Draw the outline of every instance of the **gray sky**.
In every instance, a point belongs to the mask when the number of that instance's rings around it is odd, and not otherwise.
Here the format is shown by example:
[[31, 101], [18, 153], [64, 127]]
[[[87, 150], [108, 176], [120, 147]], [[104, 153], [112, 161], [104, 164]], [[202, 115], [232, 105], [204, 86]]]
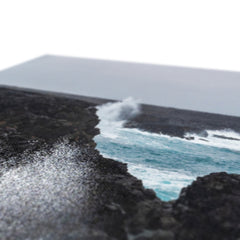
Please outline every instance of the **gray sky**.
[[122, 99], [131, 96], [138, 99], [142, 102], [157, 105], [211, 112], [240, 116], [240, 72], [220, 71], [156, 65], [99, 60], [65, 57], [47, 55], [0, 72], [0, 84], [61, 92], [71, 93], [88, 96], [116, 99]]

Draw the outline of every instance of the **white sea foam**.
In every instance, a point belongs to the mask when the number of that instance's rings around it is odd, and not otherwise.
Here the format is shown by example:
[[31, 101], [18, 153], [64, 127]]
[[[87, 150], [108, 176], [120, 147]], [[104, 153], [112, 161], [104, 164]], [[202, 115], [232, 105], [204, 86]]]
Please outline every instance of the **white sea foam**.
[[139, 164], [129, 164], [128, 168], [130, 173], [135, 176], [141, 176], [141, 180], [143, 181], [145, 187], [153, 189], [155, 189], [159, 192], [161, 192], [161, 196], [162, 200], [169, 200], [169, 196], [170, 192], [173, 198], [177, 197], [178, 194], [180, 190], [188, 185], [194, 180], [195, 180], [195, 177], [186, 172], [181, 172], [176, 169], [169, 170], [163, 169], [158, 169], [153, 167], [155, 166], [149, 167], [145, 166], [147, 165]]
[[167, 135], [159, 133], [152, 133], [144, 131], [137, 129], [122, 129], [122, 131], [129, 131], [134, 132], [137, 134], [145, 136], [150, 138], [154, 138], [156, 140], [155, 143], [165, 138], [166, 140], [174, 142], [178, 142], [181, 141], [189, 143], [189, 142], [199, 144], [216, 147], [220, 148], [224, 148], [237, 151], [240, 151], [240, 134], [230, 129], [220, 130], [205, 130], [207, 134], [205, 138], [202, 134], [190, 133], [185, 134], [184, 138], [188, 138], [192, 137], [195, 139], [190, 140], [182, 138], [176, 137], [174, 137]]
[[230, 150], [240, 151], [240, 134], [229, 129], [225, 129], [227, 130], [206, 130], [207, 134], [207, 136], [205, 137], [200, 134], [189, 133], [184, 136], [187, 137], [193, 137], [194, 139], [190, 141], [197, 144], [201, 144], [216, 147], [221, 148], [232, 149]]
[[[185, 134], [184, 138], [183, 138], [169, 136], [169, 135], [159, 133], [152, 133], [145, 131], [144, 131], [137, 129], [132, 129], [122, 128], [122, 131], [126, 133], [129, 132], [134, 133], [138, 135], [142, 135], [144, 137], [150, 138], [156, 140], [151, 142], [151, 144], [160, 145], [163, 147], [169, 147], [166, 145], [163, 146], [163, 139], [166, 139], [167, 141], [176, 142], [182, 141], [188, 143], [198, 144], [210, 146], [215, 147], [228, 149], [236, 151], [240, 151], [240, 134], [230, 129], [220, 130], [205, 130], [207, 134], [207, 136], [202, 136], [202, 134], [193, 133], [189, 133]], [[192, 137], [195, 138], [191, 140], [185, 139], [186, 138], [190, 138]]]

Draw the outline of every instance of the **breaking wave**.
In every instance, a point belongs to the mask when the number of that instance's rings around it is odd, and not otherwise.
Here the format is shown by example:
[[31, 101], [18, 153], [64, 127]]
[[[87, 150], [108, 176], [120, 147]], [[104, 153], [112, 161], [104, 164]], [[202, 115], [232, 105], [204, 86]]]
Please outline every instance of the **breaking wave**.
[[140, 107], [139, 102], [130, 97], [121, 102], [107, 103], [103, 105], [97, 107], [97, 114], [100, 120], [101, 120], [98, 126], [101, 130], [101, 134], [104, 136], [112, 138], [117, 137], [117, 131], [122, 128], [125, 122], [130, 119], [137, 115], [140, 111]]
[[[205, 136], [194, 134], [188, 134], [184, 137], [189, 137], [193, 140], [188, 140], [170, 136], [143, 131], [136, 129], [124, 128], [124, 124], [128, 118], [137, 115], [140, 110], [138, 102], [130, 98], [132, 100], [123, 100], [122, 102], [105, 104], [98, 107], [97, 115], [100, 119], [99, 127], [101, 134], [95, 137], [98, 150], [105, 156], [127, 163], [129, 172], [142, 180], [145, 187], [154, 189], [159, 197], [164, 200], [169, 200], [177, 198], [181, 189], [189, 184], [198, 176], [209, 174], [211, 172], [217, 172], [224, 171], [236, 173], [240, 173], [239, 159], [240, 155], [240, 135], [231, 131], [208, 131]], [[123, 109], [127, 109], [128, 114], [122, 114]]]
[[123, 122], [127, 120], [128, 120], [136, 115], [140, 112], [140, 106], [137, 101], [130, 97], [128, 98], [127, 98], [121, 102], [107, 103], [103, 105], [98, 107], [98, 116], [103, 117], [104, 117], [104, 121], [106, 121], [110, 123], [115, 122]]

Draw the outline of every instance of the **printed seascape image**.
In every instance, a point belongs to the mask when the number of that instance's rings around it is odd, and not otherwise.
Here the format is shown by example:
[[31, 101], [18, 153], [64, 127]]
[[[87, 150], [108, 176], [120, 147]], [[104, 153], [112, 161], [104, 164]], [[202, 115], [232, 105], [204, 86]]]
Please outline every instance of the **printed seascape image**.
[[146, 239], [185, 240], [222, 239], [237, 240], [240, 235], [239, 221], [240, 211], [240, 122], [239, 101], [240, 73], [232, 72], [130, 63], [51, 56], [44, 56], [0, 72], [0, 165], [0, 239], [74, 239], [139, 240]]

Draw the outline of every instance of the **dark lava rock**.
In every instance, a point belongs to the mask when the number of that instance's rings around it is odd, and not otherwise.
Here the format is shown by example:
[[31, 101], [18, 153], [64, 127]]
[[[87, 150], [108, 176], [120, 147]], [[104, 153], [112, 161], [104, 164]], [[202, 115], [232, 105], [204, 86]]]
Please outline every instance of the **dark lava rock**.
[[194, 140], [196, 138], [192, 137], [185, 137], [186, 140]]
[[207, 142], [210, 142], [208, 140], [203, 138], [199, 138], [199, 140]]
[[42, 144], [51, 145], [57, 141], [60, 137], [66, 137], [71, 141], [77, 141], [79, 144], [96, 146], [92, 138], [100, 132], [95, 127], [98, 122], [98, 118], [90, 116], [95, 114], [95, 110], [92, 104], [82, 101], [78, 101], [67, 98], [54, 97], [50, 94], [39, 94], [27, 91], [23, 91], [11, 90], [3, 87], [0, 92], [0, 140], [2, 143], [2, 149], [0, 155], [14, 155], [22, 152], [26, 150], [36, 150], [42, 148]]
[[228, 174], [224, 172], [220, 173], [213, 173], [204, 177], [199, 177], [189, 186], [183, 189], [179, 198], [174, 205], [175, 216], [180, 223], [177, 233], [177, 239], [201, 240], [204, 239], [218, 240], [223, 239], [234, 240], [239, 239], [240, 235], [240, 176], [235, 174]]
[[215, 134], [212, 136], [218, 138], [229, 140], [231, 140], [240, 141], [240, 139], [239, 138], [227, 137], [223, 135], [219, 135]]

